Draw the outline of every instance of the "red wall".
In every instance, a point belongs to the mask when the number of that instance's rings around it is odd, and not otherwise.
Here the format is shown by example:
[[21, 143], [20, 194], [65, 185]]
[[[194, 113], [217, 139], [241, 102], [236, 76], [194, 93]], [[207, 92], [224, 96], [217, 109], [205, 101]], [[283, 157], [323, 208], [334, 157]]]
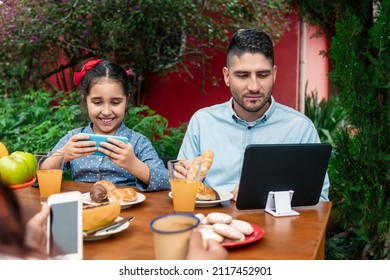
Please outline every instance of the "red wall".
[[328, 58], [323, 56], [320, 52], [329, 50], [329, 44], [324, 36], [317, 38], [311, 38], [317, 31], [318, 27], [312, 26], [307, 25], [306, 32], [306, 43], [307, 47], [306, 56], [306, 77], [305, 81], [307, 82], [307, 94], [309, 94], [313, 91], [317, 91], [319, 102], [322, 98], [327, 99], [329, 92], [329, 77], [328, 79], [329, 65]]
[[[207, 93], [202, 92], [201, 85], [202, 80], [200, 71], [192, 71], [194, 78], [193, 80], [187, 73], [173, 73], [167, 76], [153, 76], [147, 83], [148, 87], [146, 91], [147, 95], [145, 100], [145, 104], [167, 119], [170, 126], [176, 127], [183, 122], [188, 122], [195, 111], [201, 108], [226, 101], [230, 98], [230, 92], [223, 82], [222, 69], [225, 65], [225, 53], [219, 53], [207, 66], [207, 71], [212, 72], [211, 76], [218, 77], [218, 82], [216, 86], [207, 81], [205, 89]], [[281, 39], [275, 44], [275, 63], [278, 67], [276, 82], [274, 89], [274, 96], [277, 101], [298, 110], [299, 84], [300, 40], [300, 23], [296, 14], [290, 16], [291, 22], [290, 27], [290, 31], [285, 33]], [[319, 54], [320, 49], [327, 49], [326, 38], [308, 39], [316, 29], [313, 27], [308, 28], [306, 34], [306, 59], [305, 69], [306, 74], [305, 81], [308, 81], [308, 92], [312, 89], [317, 89], [320, 93], [320, 95], [326, 97], [328, 92], [328, 78], [327, 80], [328, 63], [327, 59], [323, 59]]]

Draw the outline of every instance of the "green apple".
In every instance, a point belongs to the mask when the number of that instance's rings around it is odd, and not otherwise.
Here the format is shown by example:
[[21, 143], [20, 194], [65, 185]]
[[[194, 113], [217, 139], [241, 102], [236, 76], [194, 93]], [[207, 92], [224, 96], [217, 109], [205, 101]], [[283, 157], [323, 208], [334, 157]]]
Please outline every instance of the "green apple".
[[15, 159], [18, 158], [23, 160], [28, 164], [29, 168], [28, 176], [27, 181], [31, 179], [36, 175], [37, 165], [37, 161], [34, 155], [31, 153], [26, 152], [22, 151], [15, 151], [9, 155], [10, 157]]
[[5, 156], [1, 158], [0, 159], [0, 180], [2, 181], [8, 185], [13, 185], [25, 183], [27, 181], [29, 173], [29, 167], [27, 163], [27, 162], [19, 158], [13, 158], [9, 156]]

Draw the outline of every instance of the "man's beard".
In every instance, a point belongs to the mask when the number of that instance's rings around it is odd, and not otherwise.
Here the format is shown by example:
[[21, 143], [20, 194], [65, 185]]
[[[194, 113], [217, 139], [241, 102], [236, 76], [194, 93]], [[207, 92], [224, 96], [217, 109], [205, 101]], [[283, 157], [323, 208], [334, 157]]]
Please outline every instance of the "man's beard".
[[236, 98], [236, 95], [232, 95], [233, 98], [236, 104], [246, 111], [251, 113], [255, 113], [260, 111], [266, 106], [268, 102], [270, 102], [272, 94], [272, 88], [271, 90], [271, 94], [259, 104], [250, 104], [242, 102], [241, 100]]

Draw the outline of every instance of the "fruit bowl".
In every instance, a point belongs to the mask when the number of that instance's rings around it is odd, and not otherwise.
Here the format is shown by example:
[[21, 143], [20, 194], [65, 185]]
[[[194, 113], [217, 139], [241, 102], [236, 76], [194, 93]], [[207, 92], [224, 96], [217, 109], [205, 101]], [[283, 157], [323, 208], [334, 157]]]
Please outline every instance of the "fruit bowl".
[[24, 188], [31, 186], [35, 183], [36, 179], [35, 175], [32, 179], [24, 183], [15, 185], [11, 185], [10, 188], [14, 190]]

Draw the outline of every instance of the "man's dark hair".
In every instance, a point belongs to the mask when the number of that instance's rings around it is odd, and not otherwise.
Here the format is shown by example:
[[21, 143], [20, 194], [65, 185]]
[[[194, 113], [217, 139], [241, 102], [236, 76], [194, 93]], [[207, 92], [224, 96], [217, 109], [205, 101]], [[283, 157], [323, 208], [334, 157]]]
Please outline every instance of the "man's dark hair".
[[227, 51], [227, 66], [229, 67], [230, 61], [233, 56], [240, 56], [246, 53], [256, 54], [257, 53], [263, 54], [266, 58], [271, 60], [272, 65], [274, 65], [274, 56], [273, 43], [271, 37], [265, 32], [261, 30], [254, 28], [250, 28], [248, 29], [240, 29], [233, 35]]

